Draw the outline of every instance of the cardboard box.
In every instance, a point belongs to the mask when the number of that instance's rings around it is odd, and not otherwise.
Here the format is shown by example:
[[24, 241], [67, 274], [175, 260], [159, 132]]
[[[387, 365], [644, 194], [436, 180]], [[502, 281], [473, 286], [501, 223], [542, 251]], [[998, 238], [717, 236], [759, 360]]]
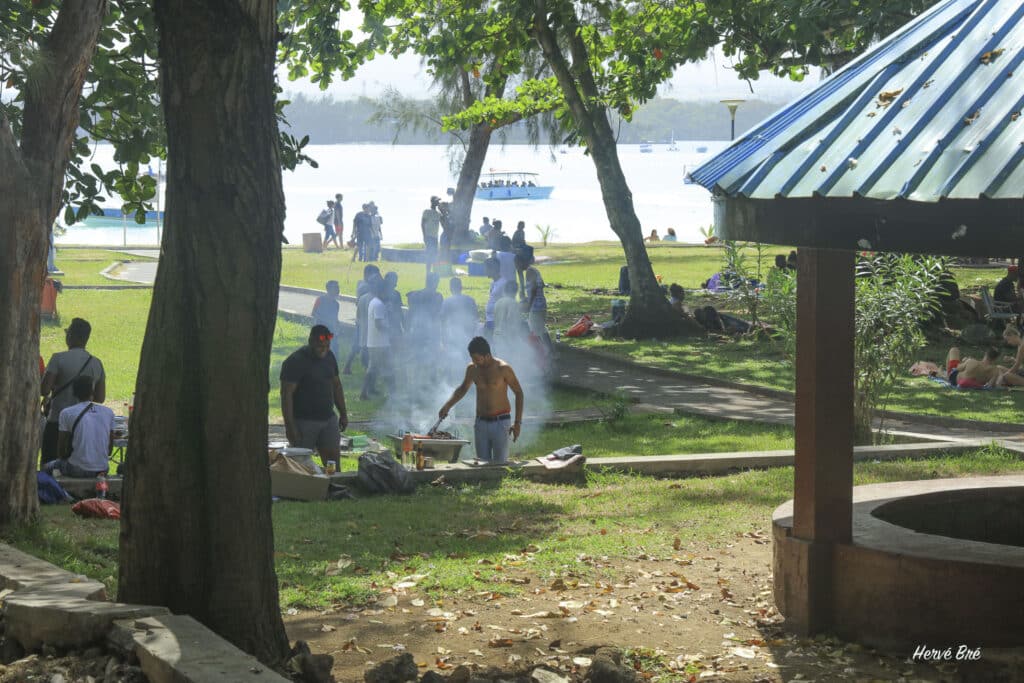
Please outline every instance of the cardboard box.
[[307, 501], [326, 500], [330, 481], [330, 477], [326, 475], [311, 475], [271, 470], [272, 495], [276, 497]]

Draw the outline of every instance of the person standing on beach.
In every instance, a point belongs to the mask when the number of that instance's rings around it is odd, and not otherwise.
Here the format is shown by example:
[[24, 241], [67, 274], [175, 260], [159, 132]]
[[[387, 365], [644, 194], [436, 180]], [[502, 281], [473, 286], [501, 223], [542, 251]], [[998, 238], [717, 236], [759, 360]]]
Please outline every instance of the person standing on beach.
[[339, 248], [342, 246], [338, 243], [334, 227], [334, 217], [336, 213], [334, 201], [328, 199], [326, 208], [318, 217], [318, 221], [324, 226], [324, 234], [323, 247], [326, 251], [328, 245], [332, 242]]
[[[474, 337], [467, 347], [472, 362], [467, 366], [463, 381], [439, 411], [439, 418], [446, 418], [451, 408], [465, 396], [471, 386], [476, 385], [476, 419], [474, 427], [474, 442], [477, 458], [484, 462], [495, 464], [508, 462], [509, 436], [516, 442], [520, 434], [524, 403], [524, 394], [514, 370], [507, 362], [493, 356], [487, 340], [481, 337]], [[515, 420], [511, 416], [511, 408], [508, 396], [510, 389], [515, 397]]]
[[438, 209], [441, 199], [436, 196], [431, 196], [429, 208], [424, 210], [421, 217], [421, 228], [424, 245], [424, 254], [426, 266], [426, 272], [429, 274], [437, 260], [438, 236], [440, 227], [441, 215]]
[[342, 204], [343, 194], [336, 193], [333, 209], [333, 223], [336, 236], [336, 242], [339, 248], [344, 248], [345, 244], [343, 236], [344, 227], [343, 218], [343, 208]]
[[367, 204], [363, 204], [360, 211], [355, 214], [353, 221], [353, 238], [355, 242], [355, 247], [352, 258], [353, 262], [358, 257], [359, 261], [368, 261], [367, 255], [369, 247], [369, 243], [371, 232], [371, 222]]
[[371, 248], [367, 260], [374, 262], [378, 261], [380, 257], [382, 238], [382, 228], [383, 218], [378, 214], [378, 209], [375, 203], [372, 201], [368, 203], [368, 208], [370, 219], [371, 233], [370, 244]]

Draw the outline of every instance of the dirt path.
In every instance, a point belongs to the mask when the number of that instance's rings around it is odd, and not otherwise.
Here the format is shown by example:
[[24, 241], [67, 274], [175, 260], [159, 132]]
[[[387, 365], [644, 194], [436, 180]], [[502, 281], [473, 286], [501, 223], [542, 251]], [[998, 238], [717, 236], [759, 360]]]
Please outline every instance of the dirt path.
[[513, 668], [545, 663], [566, 673], [586, 667], [587, 657], [579, 652], [603, 645], [642, 649], [648, 653], [639, 663], [643, 673], [678, 673], [677, 680], [784, 681], [895, 680], [901, 678], [932, 681], [957, 680], [954, 668], [944, 671], [830, 640], [806, 641], [785, 634], [772, 602], [770, 538], [752, 531], [723, 548], [681, 546], [669, 556], [620, 558], [582, 557], [558, 574], [539, 575], [531, 569], [531, 547], [505, 558], [502, 568], [514, 596], [468, 591], [447, 602], [437, 602], [417, 588], [423, 577], [395, 575], [379, 604], [355, 611], [340, 605], [325, 611], [301, 611], [285, 616], [290, 639], [306, 639], [314, 650], [335, 656], [334, 674], [339, 681], [361, 681], [367, 668], [408, 650], [423, 671], [433, 670], [443, 674], [460, 665]]

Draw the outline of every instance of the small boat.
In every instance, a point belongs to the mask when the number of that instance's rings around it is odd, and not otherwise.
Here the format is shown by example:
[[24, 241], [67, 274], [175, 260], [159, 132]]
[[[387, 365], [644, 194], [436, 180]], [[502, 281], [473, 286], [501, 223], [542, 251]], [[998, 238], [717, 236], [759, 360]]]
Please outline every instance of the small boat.
[[652, 144], [648, 141], [642, 141], [639, 145], [639, 151], [642, 153], [653, 153], [654, 149]]
[[700, 146], [696, 147], [696, 152], [701, 153], [706, 153], [708, 150], [707, 146]]
[[667, 151], [674, 151], [672, 152], [680, 151], [680, 149], [676, 143], [674, 137], [674, 130], [673, 130], [670, 137], [669, 146], [667, 147]]
[[491, 169], [488, 173], [481, 173], [481, 179], [475, 194], [475, 199], [488, 200], [541, 199], [549, 198], [554, 188], [553, 186], [543, 186], [538, 184], [536, 180], [538, 174], [530, 172], [516, 171], [503, 171]]

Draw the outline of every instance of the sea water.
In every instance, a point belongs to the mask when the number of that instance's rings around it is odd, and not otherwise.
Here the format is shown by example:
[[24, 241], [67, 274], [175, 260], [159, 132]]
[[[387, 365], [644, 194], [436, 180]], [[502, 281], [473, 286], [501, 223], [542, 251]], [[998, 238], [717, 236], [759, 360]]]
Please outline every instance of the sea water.
[[[440, 145], [364, 145], [311, 145], [305, 151], [320, 164], [315, 169], [307, 165], [283, 174], [286, 209], [285, 234], [291, 244], [302, 244], [302, 233], [322, 231], [314, 218], [336, 193], [344, 194], [345, 239], [349, 238], [353, 217], [363, 203], [374, 201], [383, 219], [384, 243], [410, 243], [420, 241], [420, 216], [433, 194], [447, 199], [446, 190], [454, 187], [457, 176], [450, 170], [447, 147]], [[484, 216], [501, 220], [510, 235], [518, 221], [525, 221], [527, 241], [540, 243], [539, 226], [551, 226], [552, 241], [573, 243], [617, 239], [608, 222], [593, 162], [579, 147], [556, 148], [521, 145], [491, 145], [483, 170], [537, 172], [536, 184], [555, 186], [550, 200], [474, 200], [471, 225], [478, 228]], [[654, 228], [662, 237], [671, 226], [681, 242], [702, 242], [701, 229], [713, 223], [710, 193], [702, 187], [684, 184], [684, 174], [709, 158], [727, 143], [720, 141], [676, 141], [678, 151], [668, 151], [668, 145], [655, 144], [653, 153], [641, 153], [638, 145], [620, 145], [618, 153], [645, 236]], [[122, 245], [156, 244], [158, 231], [155, 221], [140, 227], [130, 218], [123, 222], [109, 219], [70, 226], [65, 235], [57, 238], [57, 244]], [[112, 147], [98, 145], [94, 161], [108, 168], [112, 167]], [[106, 203], [107, 208], [118, 208], [117, 200]], [[708, 152], [698, 152], [697, 147], [706, 147]]]

